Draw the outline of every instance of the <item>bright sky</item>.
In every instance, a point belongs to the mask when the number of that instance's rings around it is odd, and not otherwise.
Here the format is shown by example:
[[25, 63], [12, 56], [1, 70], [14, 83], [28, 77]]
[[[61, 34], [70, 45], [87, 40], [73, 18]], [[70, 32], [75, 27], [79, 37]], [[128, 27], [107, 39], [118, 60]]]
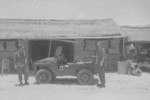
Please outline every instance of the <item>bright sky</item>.
[[120, 25], [146, 25], [150, 25], [150, 0], [0, 0], [0, 18], [2, 19], [6, 18], [11, 19], [65, 19], [63, 20], [72, 19], [103, 19], [112, 18]]

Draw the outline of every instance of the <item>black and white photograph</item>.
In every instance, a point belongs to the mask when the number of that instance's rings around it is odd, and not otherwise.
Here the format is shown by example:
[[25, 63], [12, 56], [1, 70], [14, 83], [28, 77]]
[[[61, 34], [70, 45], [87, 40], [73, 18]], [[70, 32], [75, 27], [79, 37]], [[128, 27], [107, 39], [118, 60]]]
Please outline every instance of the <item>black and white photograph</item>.
[[0, 100], [150, 100], [150, 0], [0, 0]]

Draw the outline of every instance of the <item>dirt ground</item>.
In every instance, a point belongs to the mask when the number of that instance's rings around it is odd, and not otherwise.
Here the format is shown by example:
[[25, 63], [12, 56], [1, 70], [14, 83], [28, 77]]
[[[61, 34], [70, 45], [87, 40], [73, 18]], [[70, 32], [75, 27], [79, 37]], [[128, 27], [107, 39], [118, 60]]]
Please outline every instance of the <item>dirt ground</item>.
[[[76, 80], [75, 77], [57, 77], [57, 78], [53, 83], [49, 84], [43, 84], [41, 85], [35, 84], [35, 80], [34, 76], [29, 76], [29, 81], [30, 85], [28, 85], [21, 87], [17, 87], [14, 85], [18, 84], [18, 79], [17, 75], [0, 75], [0, 100], [78, 100], [76, 99], [83, 100], [150, 100], [150, 74], [146, 73], [143, 73], [141, 77], [129, 75], [124, 75], [116, 73], [106, 73], [106, 88], [100, 89], [96, 87], [96, 85], [87, 86], [79, 85]], [[95, 76], [95, 85], [97, 82], [97, 76]]]

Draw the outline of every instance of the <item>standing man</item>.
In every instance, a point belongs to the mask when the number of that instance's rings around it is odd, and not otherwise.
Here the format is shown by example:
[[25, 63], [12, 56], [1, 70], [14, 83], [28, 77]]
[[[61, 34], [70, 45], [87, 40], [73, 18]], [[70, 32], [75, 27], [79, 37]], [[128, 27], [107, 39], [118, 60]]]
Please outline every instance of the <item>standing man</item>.
[[133, 43], [127, 43], [126, 45], [127, 55], [128, 59], [129, 59], [133, 60], [135, 57], [136, 53], [136, 49]]
[[22, 73], [24, 76], [25, 85], [26, 85], [30, 84], [28, 82], [28, 72], [27, 61], [24, 49], [24, 46], [20, 44], [18, 44], [17, 48], [17, 52], [15, 54], [15, 59], [14, 60], [15, 64], [15, 68], [17, 69], [19, 81], [21, 83], [18, 85], [23, 85], [22, 80]]
[[[100, 80], [97, 86], [101, 88], [104, 88], [105, 86], [105, 63], [104, 65], [106, 55], [105, 52], [105, 50], [102, 46], [101, 40], [100, 42], [99, 40], [96, 44], [97, 48], [96, 55], [96, 60], [95, 64], [98, 69], [98, 73], [99, 79]], [[101, 80], [101, 85], [100, 83]]]

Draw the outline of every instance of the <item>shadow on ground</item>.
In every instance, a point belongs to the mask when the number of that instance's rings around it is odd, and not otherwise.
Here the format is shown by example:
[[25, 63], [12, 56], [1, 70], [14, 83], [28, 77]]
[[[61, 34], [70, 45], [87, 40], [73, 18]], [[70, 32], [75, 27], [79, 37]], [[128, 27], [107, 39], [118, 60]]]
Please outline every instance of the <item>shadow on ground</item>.
[[[73, 78], [57, 78], [53, 80], [50, 84], [59, 85], [80, 85], [78, 86], [82, 85], [78, 83], [77, 79]], [[94, 79], [93, 83], [90, 85], [88, 86], [92, 86], [97, 84], [98, 80], [96, 79]], [[35, 84], [37, 84], [36, 82]], [[38, 85], [40, 85], [39, 83]]]

